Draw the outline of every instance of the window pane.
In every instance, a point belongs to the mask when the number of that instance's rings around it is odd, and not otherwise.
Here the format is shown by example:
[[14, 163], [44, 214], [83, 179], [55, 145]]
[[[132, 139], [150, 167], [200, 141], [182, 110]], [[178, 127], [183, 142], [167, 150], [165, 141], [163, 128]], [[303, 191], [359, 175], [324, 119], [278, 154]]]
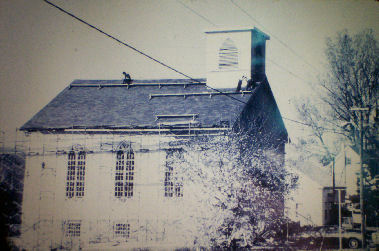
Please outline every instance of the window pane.
[[175, 174], [174, 169], [172, 165], [172, 158], [176, 158], [181, 159], [182, 157], [180, 149], [173, 149], [169, 151], [168, 150], [166, 157], [166, 162], [164, 178], [164, 185], [165, 197], [183, 197], [183, 184], [176, 173]]
[[75, 167], [76, 163], [75, 159], [76, 157], [75, 152], [71, 151], [68, 155], [67, 173], [66, 192], [66, 197], [71, 198], [74, 196], [75, 180]]
[[133, 197], [134, 177], [134, 154], [132, 149], [130, 148], [125, 149], [125, 143], [122, 149], [117, 152], [116, 166], [115, 179], [115, 197]]
[[114, 225], [114, 233], [116, 238], [124, 238], [126, 239], [130, 237], [130, 224], [118, 223]]
[[79, 197], [83, 197], [84, 195], [84, 188], [85, 182], [84, 184], [85, 174], [85, 160], [86, 156], [85, 152], [80, 152], [78, 155], [77, 173], [76, 180], [77, 178], [76, 187], [76, 196]]
[[65, 225], [65, 236], [68, 237], [80, 237], [81, 224], [80, 222], [68, 221]]

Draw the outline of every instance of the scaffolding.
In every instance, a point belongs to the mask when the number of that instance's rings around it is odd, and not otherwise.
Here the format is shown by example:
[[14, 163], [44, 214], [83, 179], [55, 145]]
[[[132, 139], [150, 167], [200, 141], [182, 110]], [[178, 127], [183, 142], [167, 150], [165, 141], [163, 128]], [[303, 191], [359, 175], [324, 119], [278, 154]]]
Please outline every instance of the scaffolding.
[[149, 97], [150, 100], [154, 98], [161, 97], [183, 97], [185, 100], [187, 97], [194, 96], [209, 96], [209, 98], [212, 98], [213, 96], [224, 95], [239, 95], [243, 96], [247, 94], [252, 94], [255, 92], [251, 91], [244, 91], [232, 92], [228, 91], [230, 92], [209, 92], [191, 93], [175, 93], [157, 94], [150, 94]]
[[183, 86], [184, 89], [188, 86], [204, 86], [207, 84], [203, 82], [194, 82], [174, 83], [165, 83], [161, 82], [147, 83], [140, 83], [135, 81], [129, 84], [121, 83], [106, 83], [102, 82], [96, 83], [71, 83], [69, 87], [70, 89], [74, 87], [96, 87], [100, 89], [102, 88], [111, 87], [125, 87], [129, 89], [129, 88], [138, 87], [155, 86], [159, 88], [170, 86]]
[[201, 122], [197, 119], [199, 114], [186, 114], [182, 115], [156, 115], [156, 128], [117, 128], [111, 129], [107, 128], [87, 129], [66, 129], [59, 132], [51, 131], [45, 131], [37, 137], [33, 138], [32, 134], [28, 135], [23, 138], [18, 136], [14, 144], [14, 153], [23, 153], [27, 156], [40, 156], [65, 155], [77, 145], [83, 146], [86, 153], [91, 154], [110, 152], [115, 152], [121, 139], [127, 137], [129, 139], [133, 137], [142, 135], [149, 136], [157, 135], [160, 138], [168, 138], [172, 141], [182, 140], [183, 138], [203, 136], [220, 136], [231, 130], [228, 122], [218, 127], [202, 127]]
[[[25, 155], [30, 157], [37, 156], [41, 159], [40, 174], [40, 182], [38, 218], [32, 229], [36, 229], [38, 234], [37, 250], [46, 245], [53, 249], [58, 244], [53, 242], [51, 229], [60, 224], [51, 212], [55, 212], [54, 208], [50, 209], [46, 207], [49, 203], [56, 205], [56, 192], [54, 186], [57, 182], [57, 168], [62, 155], [66, 155], [76, 144], [81, 144], [87, 154], [108, 153], [115, 154], [121, 141], [125, 141], [138, 146], [135, 152], [144, 153], [159, 151], [158, 175], [163, 178], [165, 174], [162, 164], [167, 160], [162, 153], [176, 145], [186, 142], [193, 137], [205, 135], [221, 135], [226, 131], [230, 130], [230, 127], [203, 128], [199, 120], [200, 116], [197, 112], [189, 114], [159, 114], [155, 116], [156, 128], [148, 128], [144, 129], [138, 128], [99, 128], [93, 129], [73, 127], [58, 131], [46, 130], [40, 133], [28, 135], [26, 140], [19, 138], [15, 140], [15, 149], [21, 149], [21, 143], [27, 144]], [[137, 213], [131, 222], [130, 231], [144, 231], [144, 235], [140, 233], [133, 234], [133, 240], [138, 243], [143, 241], [156, 242], [164, 240], [166, 236], [168, 218], [163, 218], [156, 214], [155, 219], [146, 220]], [[158, 198], [164, 195], [164, 184], [160, 182], [134, 183], [135, 195], [138, 202], [138, 208], [141, 208], [141, 187], [156, 187], [154, 196]], [[88, 245], [98, 245], [104, 243], [119, 245], [112, 242], [113, 238], [99, 236], [88, 239]], [[144, 142], [141, 136], [155, 135], [153, 142]], [[100, 224], [105, 225], [107, 229], [111, 228], [115, 223], [110, 219]], [[73, 245], [72, 241], [63, 242], [63, 237], [60, 243], [61, 247]], [[162, 223], [162, 231], [154, 228]], [[90, 221], [89, 225], [95, 225], [101, 223]], [[55, 154], [55, 163], [51, 161]], [[49, 164], [45, 161], [49, 157]], [[113, 167], [108, 170], [113, 171]]]

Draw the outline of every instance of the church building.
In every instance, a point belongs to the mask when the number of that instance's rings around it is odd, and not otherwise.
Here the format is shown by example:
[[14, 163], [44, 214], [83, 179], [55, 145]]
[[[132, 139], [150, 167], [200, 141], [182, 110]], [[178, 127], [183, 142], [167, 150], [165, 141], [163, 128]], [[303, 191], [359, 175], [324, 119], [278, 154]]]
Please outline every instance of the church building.
[[255, 28], [232, 30], [215, 30], [206, 32], [207, 40], [207, 79], [134, 79], [125, 73], [125, 79], [115, 80], [75, 80], [27, 122], [21, 128], [27, 138], [21, 231], [23, 248], [29, 250], [73, 248], [98, 249], [166, 248], [171, 249], [185, 247], [191, 245], [177, 227], [186, 208], [186, 185], [175, 180], [175, 170], [166, 164], [167, 155], [184, 141], [195, 137], [224, 135], [227, 131], [236, 130], [252, 131], [252, 121], [260, 123], [261, 132], [255, 134], [262, 138], [270, 136], [269, 144], [276, 148], [284, 163], [284, 148], [288, 135], [265, 73], [265, 55], [267, 35]]

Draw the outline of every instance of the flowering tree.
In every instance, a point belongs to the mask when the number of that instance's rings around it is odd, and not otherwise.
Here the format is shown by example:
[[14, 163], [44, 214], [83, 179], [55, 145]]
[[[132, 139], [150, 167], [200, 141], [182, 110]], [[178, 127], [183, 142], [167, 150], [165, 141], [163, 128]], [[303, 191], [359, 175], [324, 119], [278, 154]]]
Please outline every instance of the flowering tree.
[[[309, 125], [311, 134], [308, 141], [311, 145], [319, 145], [320, 147], [310, 151], [316, 155], [320, 155], [325, 165], [332, 161], [339, 149], [334, 144], [340, 145], [339, 141], [343, 140], [352, 145], [360, 145], [360, 133], [359, 126], [361, 122], [360, 112], [355, 111], [351, 108], [365, 108], [368, 110], [363, 113], [363, 119], [365, 134], [365, 139], [374, 152], [376, 151], [378, 130], [378, 102], [379, 94], [378, 90], [379, 70], [379, 60], [377, 43], [375, 35], [372, 30], [365, 30], [353, 35], [349, 34], [346, 30], [338, 33], [336, 37], [327, 39], [325, 53], [328, 64], [328, 71], [325, 77], [322, 78], [320, 83], [316, 85], [319, 90], [315, 99], [313, 100], [306, 98], [297, 103], [297, 109], [302, 120]], [[334, 139], [330, 143], [331, 134], [335, 135]]]
[[246, 247], [254, 246], [264, 239], [268, 240], [278, 232], [283, 221], [284, 213], [284, 198], [295, 185], [296, 177], [288, 173], [283, 166], [283, 156], [278, 155], [274, 148], [265, 148], [255, 147], [255, 140], [245, 135], [237, 134], [231, 134], [226, 136], [195, 138], [184, 145], [180, 150], [174, 151], [167, 163], [175, 168], [177, 180], [184, 183], [184, 194], [187, 198], [186, 218], [189, 222], [183, 224], [186, 228], [186, 236], [195, 241], [194, 245], [209, 247], [229, 247], [235, 245]]

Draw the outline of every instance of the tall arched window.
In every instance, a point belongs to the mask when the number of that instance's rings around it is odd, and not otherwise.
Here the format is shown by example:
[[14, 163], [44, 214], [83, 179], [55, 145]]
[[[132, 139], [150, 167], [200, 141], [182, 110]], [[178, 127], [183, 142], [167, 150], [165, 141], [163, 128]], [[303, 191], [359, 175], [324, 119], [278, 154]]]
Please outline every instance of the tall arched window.
[[183, 185], [182, 180], [178, 177], [177, 173], [172, 164], [173, 157], [174, 158], [181, 159], [182, 157], [182, 152], [178, 149], [171, 149], [167, 151], [166, 156], [166, 163], [165, 170], [164, 185], [165, 197], [183, 197]]
[[119, 198], [123, 197], [127, 197], [129, 198], [133, 196], [134, 176], [134, 154], [133, 150], [130, 145], [131, 144], [122, 143], [119, 148], [116, 155], [116, 162], [115, 185], [115, 196]]
[[75, 170], [76, 156], [74, 151], [70, 151], [68, 155], [68, 162], [67, 173], [66, 192], [66, 197], [71, 198], [74, 196], [75, 190]]
[[77, 197], [84, 197], [85, 179], [85, 175], [86, 155], [85, 151], [77, 151], [71, 150], [68, 154], [67, 170], [66, 193], [66, 197], [70, 198]]
[[85, 174], [85, 167], [86, 155], [84, 151], [82, 151], [78, 153], [77, 158], [77, 166], [76, 185], [76, 197], [83, 197], [84, 195], [84, 188], [85, 182], [84, 184]]
[[238, 69], [238, 50], [233, 41], [229, 38], [227, 38], [223, 43], [220, 49], [219, 50], [219, 69], [222, 70], [229, 70]]

